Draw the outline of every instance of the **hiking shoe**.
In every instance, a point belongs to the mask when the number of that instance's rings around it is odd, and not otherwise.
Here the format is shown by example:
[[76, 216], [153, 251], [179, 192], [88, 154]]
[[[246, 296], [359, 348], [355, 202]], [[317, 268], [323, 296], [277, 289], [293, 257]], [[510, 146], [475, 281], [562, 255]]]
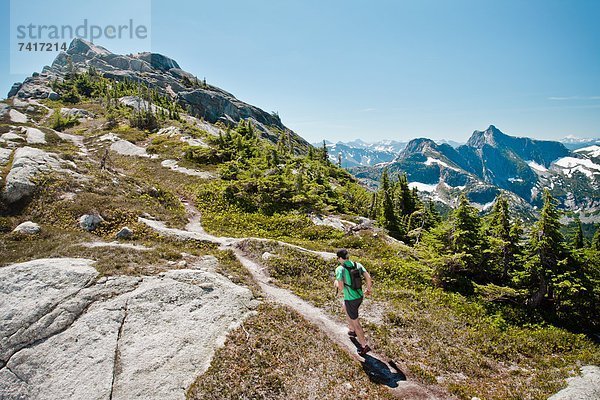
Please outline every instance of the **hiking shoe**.
[[359, 355], [364, 357], [367, 353], [371, 351], [371, 349], [368, 344], [358, 349], [357, 350], [357, 351]]
[[352, 331], [348, 331], [348, 336], [353, 338], [357, 337], [357, 336], [356, 332]]

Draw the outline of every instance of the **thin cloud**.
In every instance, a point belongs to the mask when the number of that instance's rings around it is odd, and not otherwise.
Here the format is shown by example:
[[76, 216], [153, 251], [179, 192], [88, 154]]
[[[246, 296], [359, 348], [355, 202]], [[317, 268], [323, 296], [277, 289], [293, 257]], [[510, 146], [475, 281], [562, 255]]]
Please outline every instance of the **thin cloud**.
[[600, 96], [553, 96], [555, 97], [550, 97], [548, 98], [549, 100], [558, 101], [581, 100], [600, 100]]

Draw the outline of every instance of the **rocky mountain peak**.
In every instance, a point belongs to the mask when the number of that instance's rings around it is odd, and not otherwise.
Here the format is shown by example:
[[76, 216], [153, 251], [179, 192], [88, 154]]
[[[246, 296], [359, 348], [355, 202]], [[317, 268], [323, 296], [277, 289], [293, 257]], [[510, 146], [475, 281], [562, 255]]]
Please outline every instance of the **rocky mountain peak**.
[[256, 129], [266, 138], [273, 142], [277, 142], [282, 131], [291, 133], [300, 148], [306, 148], [308, 143], [284, 125], [278, 116], [239, 100], [232, 94], [197, 78], [194, 74], [182, 70], [176, 61], [162, 54], [146, 52], [130, 55], [115, 54], [100, 46], [82, 39], [76, 38], [71, 43], [67, 52], [59, 53], [50, 67], [45, 67], [41, 74], [27, 78], [24, 82], [15, 84], [9, 93], [8, 97], [16, 96], [22, 99], [35, 98], [51, 98], [55, 100], [60, 98], [60, 94], [54, 92], [51, 86], [53, 81], [62, 79], [73, 69], [84, 74], [91, 67], [106, 78], [121, 81], [125, 80], [138, 82], [156, 90], [161, 94], [167, 96], [187, 110], [194, 116], [211, 123], [221, 122], [229, 126], [235, 126], [240, 120], [251, 121]]
[[136, 58], [145, 61], [151, 65], [151, 67], [162, 71], [168, 71], [173, 68], [180, 69], [179, 64], [174, 60], [166, 56], [156, 53], [144, 52], [133, 55], [133, 58]]
[[401, 156], [407, 156], [416, 153], [422, 153], [429, 149], [437, 151], [438, 146], [433, 140], [426, 138], [418, 138], [412, 140], [407, 144], [406, 148], [402, 151]]
[[90, 58], [100, 55], [108, 55], [113, 54], [103, 47], [90, 42], [80, 38], [76, 38], [72, 40], [72, 41], [67, 51], [67, 54], [72, 55], [78, 55]]
[[497, 146], [499, 141], [501, 141], [506, 135], [503, 133], [493, 125], [491, 125], [484, 131], [475, 130], [465, 145], [476, 148], [481, 148], [485, 144], [493, 146]]

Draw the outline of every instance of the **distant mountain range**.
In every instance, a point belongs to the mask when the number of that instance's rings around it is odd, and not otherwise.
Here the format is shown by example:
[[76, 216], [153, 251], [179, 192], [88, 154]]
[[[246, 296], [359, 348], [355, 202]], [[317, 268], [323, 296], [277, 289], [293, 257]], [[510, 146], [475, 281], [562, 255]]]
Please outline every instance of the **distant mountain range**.
[[486, 209], [491, 206], [497, 194], [502, 191], [508, 194], [514, 206], [521, 211], [530, 213], [541, 204], [541, 194], [547, 186], [565, 209], [577, 212], [584, 212], [586, 218], [597, 219], [600, 208], [600, 145], [593, 139], [577, 142], [570, 137], [571, 144], [577, 150], [571, 150], [560, 142], [508, 136], [492, 125], [485, 130], [473, 132], [466, 144], [454, 147], [447, 143], [437, 143], [430, 139], [420, 138], [411, 140], [393, 160], [370, 166], [356, 166], [350, 170], [367, 185], [374, 186], [378, 184], [383, 168], [387, 168], [391, 174], [406, 173], [410, 184], [435, 199], [452, 206], [461, 191], [466, 192], [471, 201], [480, 209]]
[[600, 145], [600, 138], [579, 138], [572, 135], [569, 135], [559, 140], [559, 141], [565, 145], [565, 147], [571, 150], [576, 150], [578, 149], [595, 145]]
[[[369, 143], [359, 139], [347, 142], [341, 142], [333, 143], [329, 141], [325, 141], [330, 160], [335, 163], [339, 163], [341, 156], [341, 166], [344, 168], [350, 168], [360, 166], [373, 166], [392, 162], [409, 143], [405, 141], [385, 140]], [[461, 145], [461, 143], [449, 140], [441, 140], [437, 143], [443, 143], [448, 144], [454, 147]], [[323, 143], [313, 143], [313, 146], [322, 147]]]
[[[348, 142], [340, 142], [334, 143], [325, 139], [326, 145], [329, 153], [329, 157], [332, 162], [338, 163], [341, 154], [342, 167], [346, 168], [350, 168], [358, 166], [373, 166], [382, 163], [387, 163], [393, 161], [407, 145], [407, 141], [384, 140], [375, 142], [366, 142], [360, 139], [356, 139]], [[575, 150], [596, 145], [600, 145], [600, 138], [579, 138], [572, 135], [569, 135], [557, 141], [564, 145], [569, 150]], [[454, 148], [457, 148], [466, 143], [445, 139], [434, 140], [437, 145], [447, 144]], [[311, 145], [321, 148], [323, 144], [322, 141]]]

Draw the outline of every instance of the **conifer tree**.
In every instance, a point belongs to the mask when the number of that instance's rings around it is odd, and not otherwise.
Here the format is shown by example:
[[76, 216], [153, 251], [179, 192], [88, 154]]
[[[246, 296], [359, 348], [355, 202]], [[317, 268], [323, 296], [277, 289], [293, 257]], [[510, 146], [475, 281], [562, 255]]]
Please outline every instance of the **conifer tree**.
[[428, 200], [424, 209], [424, 226], [423, 224], [424, 229], [429, 229], [437, 225], [441, 222], [441, 217], [432, 200]]
[[460, 197], [458, 207], [454, 210], [451, 220], [452, 225], [450, 238], [452, 251], [464, 255], [465, 268], [470, 275], [476, 274], [480, 273], [479, 269], [481, 265], [482, 258], [483, 242], [480, 231], [481, 225], [481, 221], [477, 209], [471, 206], [467, 198], [463, 193]]
[[416, 202], [412, 191], [410, 190], [406, 173], [400, 175], [397, 185], [398, 191], [398, 209], [400, 215], [405, 216], [410, 216], [416, 209]]
[[553, 297], [553, 288], [551, 284], [553, 278], [559, 274], [565, 263], [566, 253], [563, 242], [563, 237], [560, 231], [560, 214], [556, 206], [556, 201], [551, 195], [548, 189], [545, 189], [543, 196], [544, 204], [540, 215], [540, 219], [536, 222], [532, 230], [530, 242], [529, 259], [526, 272], [531, 293], [528, 303], [531, 307], [539, 307], [545, 299]]
[[382, 203], [381, 222], [384, 227], [388, 230], [390, 235], [394, 237], [399, 238], [401, 234], [399, 227], [398, 219], [397, 219], [394, 205], [393, 186], [390, 182], [387, 167], [383, 172], [382, 177], [380, 194], [381, 192]]
[[582, 249], [584, 246], [584, 240], [581, 222], [578, 216], [576, 216], [575, 221], [576, 225], [575, 232], [572, 243], [572, 248], [575, 249]]
[[487, 260], [488, 268], [492, 275], [499, 275], [502, 284], [507, 284], [508, 273], [515, 267], [516, 259], [520, 251], [520, 237], [523, 231], [518, 222], [511, 223], [509, 215], [509, 206], [508, 201], [505, 196], [501, 194], [497, 197], [492, 210], [488, 218], [488, 231], [489, 250], [490, 256]]
[[597, 228], [592, 240], [591, 246], [593, 250], [600, 251], [600, 226]]

